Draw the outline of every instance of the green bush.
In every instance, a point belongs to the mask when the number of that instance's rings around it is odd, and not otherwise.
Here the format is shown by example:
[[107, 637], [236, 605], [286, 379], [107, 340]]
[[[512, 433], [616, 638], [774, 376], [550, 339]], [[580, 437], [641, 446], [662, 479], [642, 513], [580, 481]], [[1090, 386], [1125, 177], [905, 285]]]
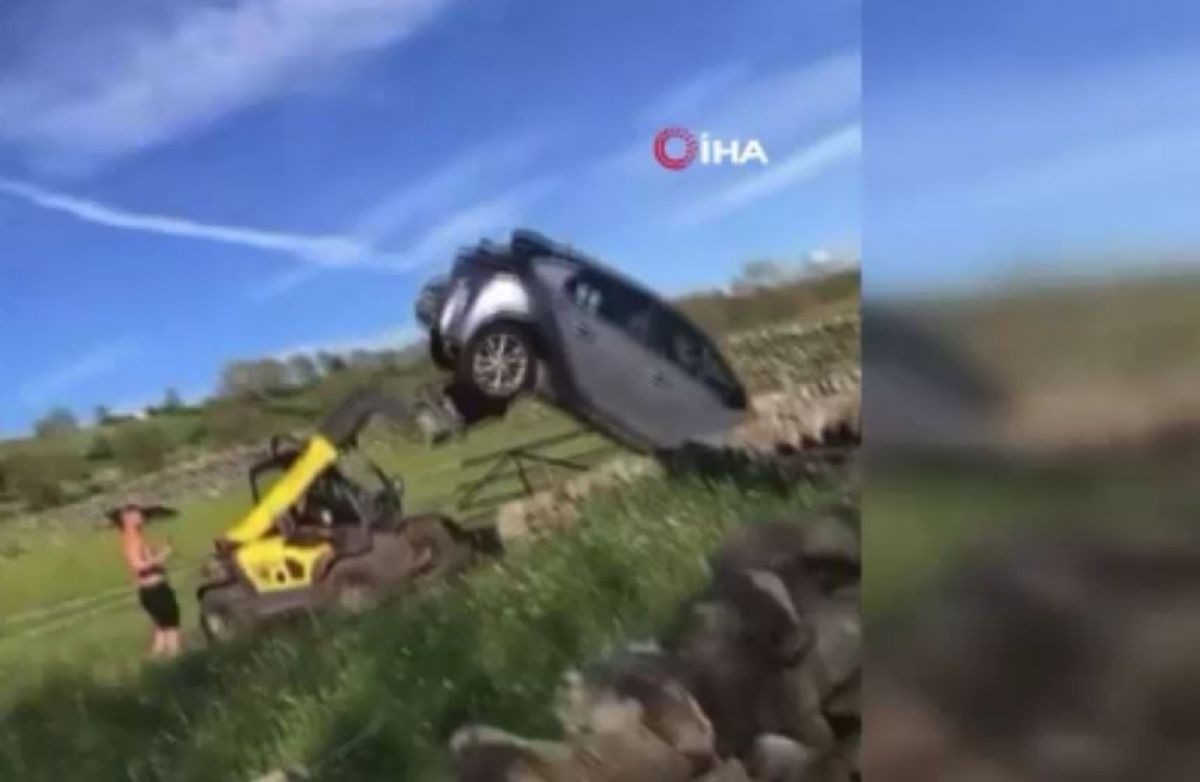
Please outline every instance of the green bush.
[[152, 423], [142, 422], [125, 423], [117, 428], [112, 437], [112, 447], [115, 461], [123, 468], [134, 473], [150, 472], [161, 468], [165, 463], [171, 448], [170, 440], [160, 427]]
[[85, 458], [91, 461], [104, 461], [113, 459], [115, 455], [115, 451], [111, 440], [105, 433], [101, 432], [94, 436], [85, 454]]
[[52, 438], [71, 434], [79, 430], [78, 420], [70, 410], [60, 407], [52, 410], [34, 423], [34, 430], [37, 437], [44, 438]]
[[258, 440], [271, 433], [271, 422], [260, 406], [248, 399], [219, 398], [210, 401], [205, 405], [201, 418], [201, 424], [214, 445], [222, 446]]
[[66, 500], [65, 483], [83, 478], [87, 472], [87, 466], [82, 457], [63, 452], [25, 452], [12, 455], [6, 462], [6, 481], [9, 491], [22, 499], [31, 510], [40, 510], [62, 504]]

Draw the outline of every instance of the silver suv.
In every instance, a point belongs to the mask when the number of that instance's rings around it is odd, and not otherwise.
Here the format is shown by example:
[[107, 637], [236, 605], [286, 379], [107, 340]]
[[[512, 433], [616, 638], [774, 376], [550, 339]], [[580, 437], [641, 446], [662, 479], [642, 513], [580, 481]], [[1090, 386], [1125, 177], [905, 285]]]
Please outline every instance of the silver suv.
[[488, 402], [502, 406], [524, 392], [533, 392], [631, 445], [645, 449], [671, 448], [725, 432], [741, 419], [747, 406], [746, 392], [712, 340], [681, 313], [644, 288], [594, 260], [530, 230], [516, 230], [507, 245], [484, 242], [459, 254], [449, 275], [432, 281], [422, 290], [416, 305], [417, 320], [428, 330], [433, 361], [455, 374], [457, 386], [468, 388]]

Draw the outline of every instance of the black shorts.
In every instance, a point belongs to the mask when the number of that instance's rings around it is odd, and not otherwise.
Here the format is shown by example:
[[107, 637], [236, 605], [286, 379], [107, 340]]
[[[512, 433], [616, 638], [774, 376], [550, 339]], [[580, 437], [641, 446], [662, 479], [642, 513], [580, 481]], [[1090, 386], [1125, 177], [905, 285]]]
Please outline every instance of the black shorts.
[[180, 620], [179, 606], [172, 588], [165, 581], [148, 586], [139, 587], [138, 594], [140, 603], [152, 619], [157, 628], [163, 630], [178, 629]]

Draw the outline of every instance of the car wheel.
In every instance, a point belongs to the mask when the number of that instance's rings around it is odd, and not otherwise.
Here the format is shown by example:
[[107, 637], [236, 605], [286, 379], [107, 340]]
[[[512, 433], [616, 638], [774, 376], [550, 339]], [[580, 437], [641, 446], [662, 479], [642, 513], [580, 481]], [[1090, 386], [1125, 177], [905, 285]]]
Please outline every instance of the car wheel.
[[377, 607], [382, 600], [383, 592], [378, 579], [372, 570], [366, 567], [347, 566], [336, 568], [329, 578], [329, 599], [336, 610], [353, 615], [363, 614]]
[[441, 369], [450, 370], [454, 368], [454, 362], [446, 351], [445, 344], [438, 330], [434, 329], [430, 331], [429, 340], [429, 348], [430, 356], [434, 364]]
[[208, 643], [214, 644], [227, 643], [245, 634], [253, 624], [249, 603], [250, 597], [238, 586], [206, 589], [199, 598], [199, 621], [202, 633]]
[[415, 586], [437, 581], [466, 569], [471, 562], [473, 550], [469, 542], [458, 540], [439, 518], [428, 517], [408, 520], [401, 534], [411, 553], [410, 569], [404, 578]]
[[503, 401], [511, 400], [531, 387], [535, 378], [536, 358], [531, 340], [524, 329], [510, 324], [498, 324], [483, 329], [470, 340], [460, 359], [459, 372], [461, 378], [490, 400]]

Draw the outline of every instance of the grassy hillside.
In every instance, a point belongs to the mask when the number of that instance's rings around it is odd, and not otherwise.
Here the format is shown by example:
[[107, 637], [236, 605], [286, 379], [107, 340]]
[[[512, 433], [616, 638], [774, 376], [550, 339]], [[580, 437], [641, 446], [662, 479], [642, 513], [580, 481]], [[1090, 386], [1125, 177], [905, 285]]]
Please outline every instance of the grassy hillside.
[[[934, 332], [961, 348], [1008, 389], [1014, 400], [1014, 417], [1028, 416], [1038, 445], [1049, 446], [1040, 455], [974, 464], [964, 461], [873, 466], [865, 511], [866, 607], [879, 617], [912, 601], [920, 586], [942, 571], [966, 547], [995, 536], [1038, 534], [1065, 523], [1112, 524], [1142, 528], [1176, 516], [1193, 524], [1200, 505], [1195, 476], [1200, 460], [1194, 446], [1160, 450], [1138, 441], [1164, 424], [1200, 421], [1200, 362], [1200, 277], [1195, 274], [999, 291], [985, 297], [912, 301], [902, 305], [932, 326]], [[1142, 430], [1121, 428], [1133, 438], [1107, 438], [1130, 408], [1139, 411]], [[1087, 448], [1061, 436], [1079, 432], [1100, 434]], [[1053, 407], [1036, 404], [1041, 398], [1056, 402]]]
[[[118, 420], [45, 436], [0, 440], [0, 524], [43, 508], [60, 506], [121, 485], [129, 479], [200, 453], [235, 444], [261, 441], [273, 433], [304, 429], [353, 389], [378, 383], [396, 394], [407, 396], [423, 386], [437, 382], [440, 376], [420, 344], [394, 350], [318, 355], [307, 372], [296, 374], [287, 363], [272, 360], [234, 362], [223, 373], [221, 394], [191, 405], [149, 408], [146, 420]], [[857, 271], [843, 271], [820, 277], [799, 279], [758, 286], [741, 285], [734, 293], [723, 291], [696, 292], [679, 300], [678, 305], [711, 334], [722, 335], [796, 317], [813, 320], [857, 308], [860, 283]]]
[[1114, 380], [1137, 379], [1147, 373], [1161, 373], [1184, 357], [1200, 355], [1200, 274], [1181, 274], [1177, 276], [1136, 278], [1086, 284], [1018, 288], [983, 297], [918, 301], [909, 306], [946, 334], [952, 335], [993, 370], [1016, 383], [1078, 377], [1082, 373]]
[[500, 563], [475, 571], [462, 581], [359, 621], [317, 621], [214, 653], [198, 653], [168, 667], [147, 669], [133, 682], [114, 687], [84, 676], [58, 675], [24, 691], [3, 713], [4, 731], [0, 736], [0, 779], [241, 780], [283, 763], [305, 762], [324, 780], [444, 779], [444, 740], [454, 728], [474, 718], [533, 732], [552, 730], [548, 694], [567, 665], [624, 639], [648, 636], [665, 623], [676, 604], [703, 579], [702, 556], [734, 524], [800, 510], [832, 499], [836, 487], [797, 485], [784, 495], [720, 482], [649, 480], [587, 501], [579, 524], [561, 535], [510, 554]]
[[[120, 564], [115, 536], [110, 530], [87, 526], [59, 531], [36, 526], [10, 524], [0, 530], [0, 572], [5, 587], [0, 591], [0, 667], [15, 675], [0, 685], [0, 693], [41, 678], [49, 670], [82, 669], [102, 678], [119, 681], [141, 663], [130, 651], [141, 648], [146, 627]], [[465, 439], [431, 449], [398, 437], [379, 423], [364, 433], [365, 450], [388, 471], [404, 479], [409, 510], [453, 510], [456, 488], [486, 470], [489, 464], [462, 469], [462, 460], [578, 428], [566, 415], [535, 406], [514, 408], [509, 418], [473, 428]], [[731, 343], [730, 354], [739, 371], [756, 391], [784, 380], [812, 380], [812, 375], [852, 365], [857, 361], [857, 322], [837, 319], [817, 328], [787, 328], [750, 331]], [[240, 482], [234, 490], [214, 498], [199, 498], [182, 504], [180, 517], [151, 527], [150, 537], [170, 544], [175, 552], [172, 568], [173, 579], [182, 596], [185, 629], [195, 628], [193, 591], [197, 565], [210, 550], [212, 539], [228, 528], [249, 505], [249, 492]], [[547, 455], [570, 455], [589, 452], [591, 460], [604, 455], [595, 451], [606, 442], [595, 434], [556, 446]], [[489, 496], [512, 494], [521, 487], [513, 478], [488, 488]], [[555, 475], [541, 475], [534, 479], [555, 480]]]
[[[721, 483], [658, 480], [588, 502], [580, 528], [473, 574], [465, 583], [363, 621], [309, 623], [214, 653], [196, 649], [177, 664], [145, 667], [140, 656], [147, 627], [122, 568], [112, 531], [91, 529], [59, 530], [11, 521], [0, 528], [0, 591], [0, 779], [240, 779], [289, 759], [317, 764], [326, 779], [394, 778], [421, 779], [441, 767], [444, 732], [473, 715], [530, 730], [547, 724], [543, 696], [567, 663], [609, 641], [649, 633], [699, 576], [700, 556], [729, 524], [816, 502], [837, 487], [797, 486], [784, 495]], [[365, 448], [389, 470], [404, 476], [410, 510], [447, 508], [458, 485], [487, 467], [461, 470], [463, 459], [576, 428], [562, 414], [517, 409], [509, 418], [472, 429], [466, 439], [432, 449], [369, 430]], [[733, 296], [717, 292], [694, 297], [686, 305], [709, 330], [756, 328], [780, 320], [807, 322], [857, 308], [857, 275], [850, 275], [815, 298], [811, 281], [769, 291], [776, 304], [760, 308], [762, 291]], [[212, 539], [248, 506], [248, 492], [241, 487], [222, 496], [185, 503], [179, 518], [150, 527], [150, 537], [170, 542], [177, 553], [172, 569], [189, 632], [195, 625], [191, 567], [210, 549]], [[789, 332], [750, 363], [769, 374], [809, 359], [810, 338]], [[837, 329], [821, 337], [817, 356], [854, 359], [857, 329]], [[560, 447], [575, 454], [605, 443], [595, 434]], [[311, 425], [312, 418], [296, 412], [291, 424]], [[838, 343], [825, 351], [826, 335]], [[794, 297], [791, 309], [777, 303]]]
[[[49, 671], [65, 668], [83, 668], [105, 678], [119, 678], [140, 664], [136, 651], [141, 649], [146, 628], [120, 560], [116, 535], [105, 528], [56, 533], [35, 529], [0, 536], [0, 545], [15, 547], [23, 553], [0, 562], [0, 668], [6, 675], [0, 682], [0, 694], [14, 686], [25, 686]], [[403, 440], [373, 441], [364, 449], [386, 470], [405, 479], [407, 507], [413, 511], [452, 510], [456, 485], [478, 475], [486, 466], [468, 470], [459, 469], [462, 459], [575, 429], [578, 425], [563, 415], [546, 410], [531, 421], [518, 419], [487, 424], [473, 430], [467, 438], [432, 450]], [[199, 562], [211, 549], [212, 541], [250, 507], [249, 489], [244, 487], [216, 498], [195, 500], [182, 506], [180, 516], [149, 527], [150, 539], [171, 544], [175, 554], [170, 568], [182, 603], [184, 626], [190, 633], [196, 626], [193, 592]], [[552, 455], [568, 455], [594, 449], [605, 442], [595, 434], [546, 452]], [[489, 489], [498, 493], [518, 489], [514, 478]]]

